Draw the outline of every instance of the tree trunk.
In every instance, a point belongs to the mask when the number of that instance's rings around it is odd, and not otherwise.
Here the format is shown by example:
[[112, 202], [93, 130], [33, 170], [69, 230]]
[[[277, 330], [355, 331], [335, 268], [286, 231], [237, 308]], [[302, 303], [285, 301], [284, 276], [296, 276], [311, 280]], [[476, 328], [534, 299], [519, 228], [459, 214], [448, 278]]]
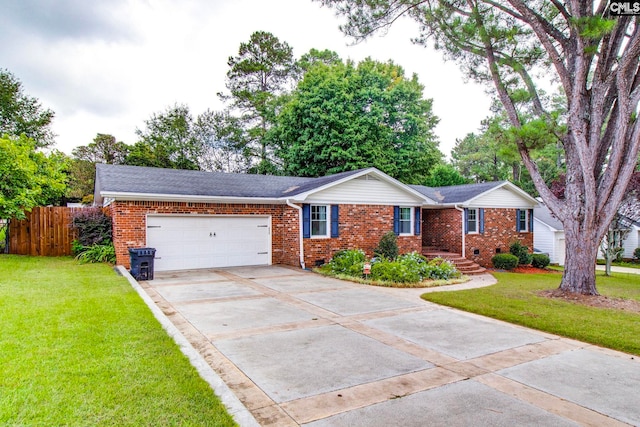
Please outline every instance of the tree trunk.
[[565, 233], [566, 253], [563, 277], [559, 289], [563, 291], [588, 295], [599, 295], [596, 288], [595, 277], [595, 267], [597, 255], [599, 247], [599, 240], [595, 236], [573, 231], [565, 228]]

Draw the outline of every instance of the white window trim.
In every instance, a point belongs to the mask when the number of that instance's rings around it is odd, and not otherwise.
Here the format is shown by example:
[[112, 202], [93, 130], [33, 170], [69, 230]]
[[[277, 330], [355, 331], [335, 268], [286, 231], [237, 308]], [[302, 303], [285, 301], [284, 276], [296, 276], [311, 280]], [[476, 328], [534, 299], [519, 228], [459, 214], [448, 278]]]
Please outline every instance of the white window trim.
[[404, 206], [399, 206], [399, 211], [398, 226], [400, 229], [400, 223], [402, 222], [400, 218], [402, 209], [409, 209], [410, 215], [410, 231], [407, 233], [399, 233], [399, 236], [409, 236], [414, 235], [414, 224], [415, 220], [414, 213], [414, 207]]
[[[467, 230], [467, 234], [480, 234], [479, 225], [480, 225], [479, 220], [479, 208], [468, 208], [467, 211], [467, 225], [466, 223]], [[475, 231], [470, 231], [469, 228], [469, 222], [470, 222], [468, 218], [470, 213], [473, 210], [475, 213], [475, 220], [472, 222], [475, 222]]]
[[[524, 212], [525, 214], [525, 227], [520, 229], [519, 232], [522, 233], [526, 233], [530, 232], [529, 227], [530, 223], [530, 219], [529, 217], [530, 213], [529, 209], [520, 209], [520, 213]], [[520, 218], [518, 218], [518, 224], [520, 228], [520, 226]]]
[[[309, 209], [310, 221], [309, 227], [310, 229], [310, 238], [315, 239], [325, 239], [330, 238], [331, 234], [331, 205], [323, 204], [311, 204]], [[313, 235], [313, 207], [321, 207], [324, 206], [326, 210], [326, 234], [322, 235]]]

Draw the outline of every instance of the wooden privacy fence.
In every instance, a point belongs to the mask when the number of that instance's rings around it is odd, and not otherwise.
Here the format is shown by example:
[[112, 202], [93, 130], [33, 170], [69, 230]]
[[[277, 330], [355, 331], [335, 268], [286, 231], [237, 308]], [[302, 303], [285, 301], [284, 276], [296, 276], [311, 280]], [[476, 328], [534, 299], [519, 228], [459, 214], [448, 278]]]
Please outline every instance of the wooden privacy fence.
[[9, 226], [9, 253], [21, 255], [44, 256], [60, 256], [72, 254], [71, 244], [75, 237], [74, 231], [71, 227], [72, 212], [82, 208], [54, 207], [37, 207], [26, 213], [27, 218], [23, 220], [11, 220]]

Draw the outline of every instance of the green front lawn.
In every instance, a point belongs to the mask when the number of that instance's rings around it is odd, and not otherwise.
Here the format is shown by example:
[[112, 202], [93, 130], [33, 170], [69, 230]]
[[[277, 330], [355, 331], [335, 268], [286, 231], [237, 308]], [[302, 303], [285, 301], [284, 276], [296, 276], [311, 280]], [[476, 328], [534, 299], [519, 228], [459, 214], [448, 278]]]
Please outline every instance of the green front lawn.
[[[640, 313], [607, 308], [596, 308], [562, 300], [543, 297], [538, 295], [539, 291], [557, 289], [562, 275], [555, 274], [493, 273], [499, 282], [495, 285], [484, 288], [452, 292], [440, 292], [425, 294], [421, 297], [429, 301], [563, 336], [633, 354], [640, 355]], [[597, 285], [600, 293], [610, 298], [621, 298], [640, 301], [640, 275], [615, 273], [610, 277], [605, 277], [602, 272], [598, 272]]]
[[168, 425], [229, 426], [236, 425], [209, 386], [198, 374], [170, 337], [166, 333], [125, 278], [118, 276], [111, 267], [103, 264], [79, 264], [71, 258], [42, 258], [0, 255], [0, 404], [0, 425], [108, 425], [151, 426]]

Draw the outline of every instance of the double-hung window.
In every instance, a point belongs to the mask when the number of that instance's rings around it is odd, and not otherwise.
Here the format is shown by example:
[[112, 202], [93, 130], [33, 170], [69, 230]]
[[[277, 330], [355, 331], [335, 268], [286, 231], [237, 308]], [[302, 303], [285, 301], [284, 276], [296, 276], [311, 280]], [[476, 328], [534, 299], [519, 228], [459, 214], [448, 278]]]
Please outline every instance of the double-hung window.
[[409, 207], [399, 207], [399, 234], [404, 235], [408, 235], [412, 234], [413, 218], [413, 209]]
[[310, 208], [311, 236], [312, 237], [328, 237], [328, 229], [329, 231], [328, 222], [328, 206], [324, 205], [311, 205]]
[[520, 209], [517, 211], [518, 217], [517, 219], [518, 223], [518, 227], [517, 227], [519, 232], [526, 232], [530, 231], [529, 228], [529, 222], [530, 224], [529, 215], [529, 210], [524, 209]]
[[478, 233], [479, 231], [479, 225], [478, 227], [479, 220], [478, 209], [476, 208], [469, 208], [467, 211], [467, 233]]

